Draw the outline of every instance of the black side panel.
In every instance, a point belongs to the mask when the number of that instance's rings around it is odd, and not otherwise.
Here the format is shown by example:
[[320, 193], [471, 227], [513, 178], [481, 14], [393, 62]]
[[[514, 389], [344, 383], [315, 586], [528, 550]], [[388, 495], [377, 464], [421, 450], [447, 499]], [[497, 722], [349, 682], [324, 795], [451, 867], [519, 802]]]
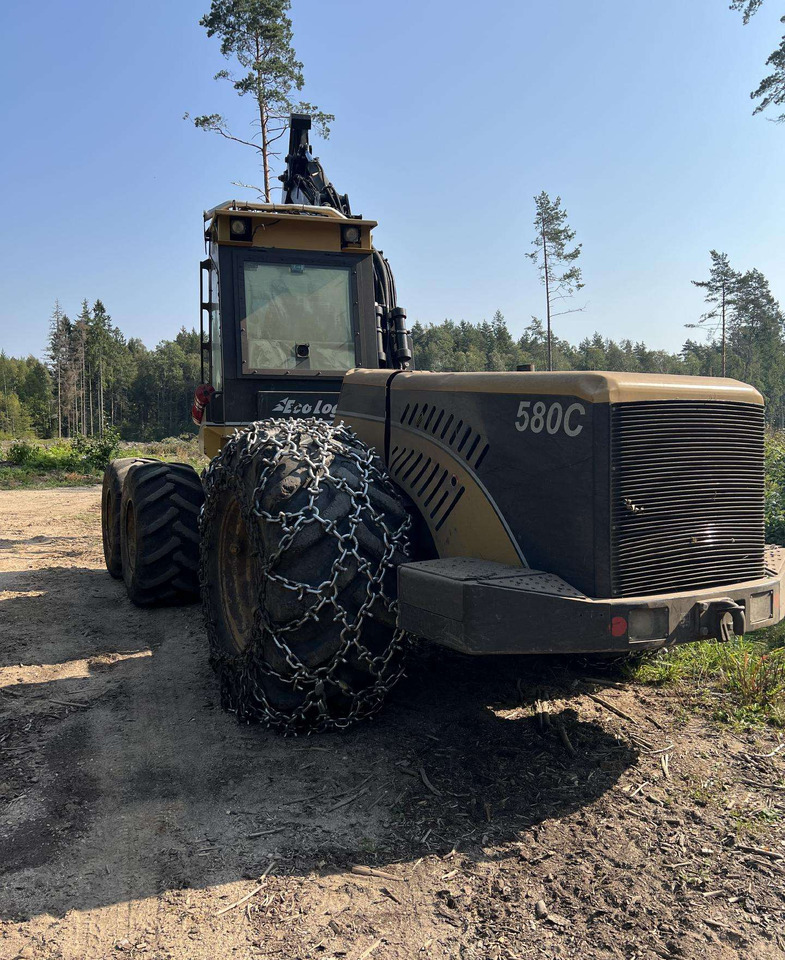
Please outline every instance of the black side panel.
[[[457, 393], [392, 389], [390, 418], [393, 444], [389, 466], [394, 477], [421, 469], [408, 437], [425, 434], [462, 463], [474, 474], [506, 525], [530, 568], [552, 572], [590, 596], [597, 596], [595, 513], [597, 503], [608, 502], [607, 472], [595, 473], [595, 417], [600, 409], [600, 443], [607, 443], [607, 406], [593, 405], [576, 397], [471, 392]], [[415, 489], [415, 501], [421, 512], [431, 510], [445, 488], [450, 491], [448, 475], [435, 495], [441, 475], [437, 470], [429, 486], [425, 475], [421, 503], [417, 498], [420, 486]], [[607, 556], [607, 525], [599, 532], [606, 540], [598, 552]], [[604, 491], [595, 489], [595, 483], [606, 483]], [[449, 493], [442, 509], [450, 508]], [[448, 528], [452, 517], [443, 517]], [[437, 466], [447, 468], [449, 459]]]

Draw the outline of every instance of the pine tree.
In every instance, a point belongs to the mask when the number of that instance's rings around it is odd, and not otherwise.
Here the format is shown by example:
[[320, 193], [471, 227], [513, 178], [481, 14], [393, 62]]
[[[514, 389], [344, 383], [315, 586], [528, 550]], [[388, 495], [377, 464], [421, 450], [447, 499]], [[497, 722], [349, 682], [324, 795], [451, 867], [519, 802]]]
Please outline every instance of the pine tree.
[[209, 37], [218, 36], [222, 55], [240, 66], [242, 73], [237, 77], [228, 70], [220, 70], [214, 78], [229, 80], [240, 97], [248, 95], [255, 101], [253, 125], [258, 125], [258, 132], [245, 139], [231, 134], [226, 118], [216, 113], [190, 118], [197, 128], [213, 132], [227, 139], [252, 148], [260, 155], [264, 177], [262, 194], [265, 201], [271, 201], [271, 170], [272, 146], [287, 130], [289, 113], [310, 113], [317, 129], [327, 138], [333, 115], [319, 111], [313, 104], [295, 99], [294, 94], [304, 87], [303, 64], [297, 60], [293, 45], [292, 21], [287, 14], [291, 5], [290, 0], [212, 0], [210, 11], [199, 20]]
[[536, 265], [546, 293], [547, 369], [553, 370], [552, 317], [580, 311], [583, 307], [554, 312], [554, 306], [562, 305], [584, 286], [580, 267], [576, 263], [581, 253], [581, 243], [568, 250], [575, 237], [575, 233], [567, 223], [567, 212], [561, 208], [561, 197], [552, 201], [546, 192], [542, 191], [535, 199], [536, 214], [534, 222], [536, 235], [532, 243], [536, 251], [525, 255]]
[[111, 371], [112, 336], [113, 326], [103, 303], [100, 299], [95, 301], [92, 308], [90, 321], [96, 379], [98, 432], [100, 436], [104, 435], [106, 423], [105, 390], [107, 383], [107, 378]]
[[70, 350], [70, 322], [61, 307], [59, 301], [56, 301], [50, 321], [50, 326], [47, 355], [51, 363], [56, 387], [57, 411], [57, 436], [62, 439], [63, 431], [64, 397]]
[[[84, 309], [73, 325], [73, 339], [74, 361], [76, 370], [77, 394], [77, 410], [78, 414], [77, 431], [84, 435], [88, 435], [87, 412], [87, 404], [86, 399], [87, 387], [86, 350], [87, 345], [88, 327], [89, 316], [85, 316]], [[80, 431], [78, 419], [81, 418], [81, 431]]]
[[[721, 352], [721, 375], [725, 378], [727, 369], [727, 328], [728, 316], [734, 305], [734, 297], [739, 281], [739, 274], [731, 268], [728, 255], [710, 250], [711, 266], [708, 280], [702, 281], [691, 281], [695, 287], [705, 290], [705, 301], [712, 308], [700, 317], [698, 324], [706, 326], [714, 336], [720, 332]], [[687, 324], [687, 328], [695, 328], [697, 324]]]
[[733, 313], [729, 323], [729, 339], [742, 364], [739, 374], [742, 379], [758, 387], [772, 407], [777, 407], [782, 401], [783, 382], [785, 378], [785, 344], [783, 340], [783, 328], [785, 317], [778, 303], [771, 292], [767, 278], [757, 268], [745, 272], [739, 277], [736, 287]]
[[[785, 103], [785, 36], [783, 36], [778, 47], [772, 52], [766, 61], [766, 65], [772, 68], [772, 72], [762, 80], [757, 88], [749, 94], [751, 99], [756, 99], [760, 101], [754, 110], [753, 114], [761, 113], [771, 106], [782, 107]], [[748, 23], [751, 18], [762, 6], [763, 0], [732, 0], [730, 9], [742, 12], [744, 25]], [[785, 112], [773, 118], [774, 122], [785, 123]], [[785, 25], [785, 15], [779, 21]]]

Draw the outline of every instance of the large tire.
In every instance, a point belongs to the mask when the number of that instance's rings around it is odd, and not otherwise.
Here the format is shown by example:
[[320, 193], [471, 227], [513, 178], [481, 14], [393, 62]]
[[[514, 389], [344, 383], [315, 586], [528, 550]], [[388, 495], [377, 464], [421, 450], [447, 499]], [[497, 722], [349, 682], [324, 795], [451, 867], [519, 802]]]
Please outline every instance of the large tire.
[[121, 510], [124, 479], [135, 464], [155, 462], [151, 459], [130, 457], [112, 460], [104, 472], [101, 507], [102, 515], [102, 536], [104, 556], [107, 569], [111, 576], [117, 579], [122, 579], [122, 566], [120, 536]]
[[406, 638], [396, 625], [396, 567], [409, 558], [410, 506], [385, 473], [381, 462], [349, 429], [313, 419], [261, 421], [234, 436], [204, 474], [205, 506], [202, 514], [200, 580], [212, 663], [220, 677], [222, 705], [243, 720], [259, 720], [288, 734], [346, 726], [378, 710], [386, 693], [402, 674]]
[[204, 496], [199, 476], [189, 464], [152, 462], [135, 465], [126, 475], [121, 510], [121, 546], [123, 577], [129, 597], [135, 605], [147, 606], [193, 602], [199, 597], [198, 570], [199, 544], [198, 519]]

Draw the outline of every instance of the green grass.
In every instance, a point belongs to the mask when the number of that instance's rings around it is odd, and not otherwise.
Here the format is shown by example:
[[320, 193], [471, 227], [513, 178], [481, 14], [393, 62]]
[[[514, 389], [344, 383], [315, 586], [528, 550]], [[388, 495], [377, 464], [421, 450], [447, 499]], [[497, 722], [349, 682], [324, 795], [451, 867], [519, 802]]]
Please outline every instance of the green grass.
[[629, 679], [642, 684], [683, 687], [703, 706], [708, 706], [714, 718], [744, 725], [766, 723], [779, 727], [785, 726], [785, 623], [777, 627], [722, 643], [713, 640], [687, 644], [639, 657], [628, 663], [625, 669]]
[[120, 442], [116, 456], [121, 457], [135, 456], [155, 458], [170, 462], [181, 462], [188, 463], [200, 472], [210, 460], [199, 452], [198, 437], [194, 436], [186, 440], [182, 438], [169, 438], [159, 441], [140, 443]]
[[100, 484], [102, 480], [102, 472], [81, 473], [73, 471], [55, 470], [42, 471], [33, 469], [12, 467], [0, 467], [0, 490], [33, 489], [42, 489]]
[[106, 464], [115, 457], [135, 456], [190, 463], [198, 472], [206, 465], [207, 459], [200, 453], [197, 436], [172, 438], [153, 442], [137, 443], [121, 442], [116, 434], [108, 433], [103, 439], [78, 437], [71, 440], [35, 441], [22, 440], [0, 443], [0, 490], [70, 486], [101, 483]]

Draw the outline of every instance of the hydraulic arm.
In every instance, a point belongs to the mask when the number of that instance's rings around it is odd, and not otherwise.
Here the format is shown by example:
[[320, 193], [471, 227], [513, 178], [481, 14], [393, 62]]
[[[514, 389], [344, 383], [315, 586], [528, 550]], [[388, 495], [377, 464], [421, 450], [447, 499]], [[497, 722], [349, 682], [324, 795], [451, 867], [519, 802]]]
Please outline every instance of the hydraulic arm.
[[[283, 186], [283, 203], [290, 204], [332, 207], [348, 218], [353, 219], [348, 194], [339, 194], [327, 177], [318, 158], [314, 157], [308, 139], [308, 132], [311, 127], [311, 119], [308, 115], [292, 114], [290, 120], [290, 134], [285, 173], [280, 176]], [[374, 293], [376, 305], [378, 358], [380, 368], [409, 369], [412, 361], [412, 345], [406, 322], [406, 310], [397, 304], [395, 280], [388, 260], [374, 248], [373, 255]]]

